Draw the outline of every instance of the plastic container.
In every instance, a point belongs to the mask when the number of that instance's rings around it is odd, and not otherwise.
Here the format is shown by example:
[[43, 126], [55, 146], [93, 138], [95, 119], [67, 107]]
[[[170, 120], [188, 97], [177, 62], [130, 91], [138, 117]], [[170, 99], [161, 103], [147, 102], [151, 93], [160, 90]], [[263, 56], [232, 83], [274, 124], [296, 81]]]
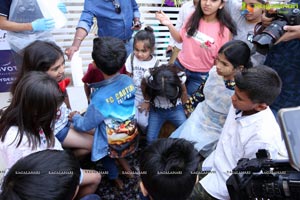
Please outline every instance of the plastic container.
[[64, 14], [57, 6], [60, 1], [58, 0], [37, 0], [37, 2], [44, 17], [47, 18], [53, 18], [55, 22], [55, 29], [57, 29], [61, 28], [66, 24], [67, 20]]

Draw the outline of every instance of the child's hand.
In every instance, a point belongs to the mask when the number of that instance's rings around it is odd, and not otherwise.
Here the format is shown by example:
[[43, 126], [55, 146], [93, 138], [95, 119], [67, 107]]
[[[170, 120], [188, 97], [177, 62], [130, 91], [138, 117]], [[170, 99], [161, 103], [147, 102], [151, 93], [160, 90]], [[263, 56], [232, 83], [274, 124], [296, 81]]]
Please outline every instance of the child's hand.
[[160, 22], [162, 24], [167, 26], [172, 24], [172, 23], [169, 17], [162, 11], [159, 11], [155, 13], [156, 20], [157, 18]]
[[76, 111], [72, 111], [68, 116], [68, 120], [71, 121], [72, 121], [73, 116], [76, 114], [80, 114], [80, 112]]
[[139, 112], [144, 112], [145, 110], [145, 116], [147, 116], [150, 109], [150, 102], [145, 102], [141, 103], [138, 107]]

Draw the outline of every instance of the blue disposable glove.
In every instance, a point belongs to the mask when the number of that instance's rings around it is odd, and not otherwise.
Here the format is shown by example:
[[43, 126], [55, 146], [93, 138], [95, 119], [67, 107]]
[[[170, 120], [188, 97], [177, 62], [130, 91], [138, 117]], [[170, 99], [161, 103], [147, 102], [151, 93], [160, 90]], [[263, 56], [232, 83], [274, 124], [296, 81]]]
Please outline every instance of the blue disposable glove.
[[36, 20], [31, 23], [32, 25], [33, 32], [34, 31], [51, 31], [55, 26], [55, 21], [51, 18], [41, 18]]
[[61, 12], [63, 12], [65, 15], [67, 13], [67, 9], [65, 4], [61, 2], [60, 1], [57, 5], [57, 6]]

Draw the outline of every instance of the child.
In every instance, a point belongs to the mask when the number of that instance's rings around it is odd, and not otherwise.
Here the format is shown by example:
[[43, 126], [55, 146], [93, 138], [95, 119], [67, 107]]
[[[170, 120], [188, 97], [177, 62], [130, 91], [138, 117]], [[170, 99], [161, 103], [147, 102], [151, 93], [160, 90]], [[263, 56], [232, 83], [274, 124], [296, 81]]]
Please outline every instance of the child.
[[197, 174], [192, 172], [196, 172], [199, 162], [199, 156], [196, 149], [194, 149], [193, 144], [183, 139], [163, 138], [165, 139], [159, 139], [148, 146], [142, 152], [139, 160], [140, 164], [141, 180], [140, 186], [143, 196], [147, 196], [147, 199], [160, 200], [160, 199], [169, 200], [184, 200], [188, 198], [197, 180]]
[[[62, 81], [64, 77], [64, 55], [61, 49], [54, 43], [42, 41], [35, 41], [28, 46], [23, 50], [24, 54], [24, 58], [22, 67], [20, 72], [17, 78], [13, 84], [11, 89], [13, 96], [15, 92], [15, 88], [22, 76], [30, 71], [41, 71], [46, 73], [57, 81], [58, 83]], [[73, 149], [76, 156], [81, 157], [90, 153], [92, 145], [93, 136], [86, 133], [80, 133], [74, 130], [68, 120], [68, 116], [71, 111], [68, 107], [68, 103], [63, 103], [60, 107], [55, 123], [55, 127], [54, 134], [62, 144], [63, 148], [69, 148]]]
[[[84, 75], [82, 79], [82, 81], [84, 84], [84, 90], [87, 97], [88, 104], [90, 102], [90, 98], [91, 92], [90, 84], [102, 81], [104, 80], [103, 74], [101, 72], [95, 65], [94, 62], [93, 62], [88, 65], [88, 67], [87, 71]], [[123, 66], [120, 70], [119, 72], [122, 74], [124, 74], [126, 73], [125, 66]]]
[[186, 86], [189, 95], [191, 95], [201, 84], [205, 79], [214, 62], [218, 51], [221, 46], [232, 38], [232, 34], [236, 34], [236, 28], [230, 16], [224, 8], [224, 0], [200, 0], [196, 8], [195, 12], [188, 17], [180, 31], [178, 32], [167, 15], [161, 11], [156, 13], [156, 18], [159, 19], [161, 24], [168, 26], [170, 32], [175, 41], [182, 42], [182, 50], [179, 52], [178, 57], [174, 64], [185, 72], [187, 76]]
[[[61, 144], [54, 135], [54, 122], [57, 116], [58, 109], [64, 100], [64, 95], [61, 91], [56, 81], [44, 72], [33, 71], [25, 73], [15, 88], [11, 103], [7, 109], [4, 112], [0, 120], [0, 137], [1, 141], [0, 146], [0, 155], [4, 155], [5, 165], [6, 168], [10, 168], [16, 161], [25, 156], [34, 152], [46, 149], [55, 149], [62, 150]], [[80, 189], [78, 193], [78, 197], [95, 192], [101, 179], [101, 175], [90, 169], [89, 172], [82, 170], [82, 180], [80, 183]]]
[[286, 155], [286, 151], [283, 147], [284, 144], [281, 137], [280, 129], [273, 114], [269, 107], [279, 94], [281, 90], [281, 81], [277, 73], [269, 67], [261, 65], [250, 69], [239, 72], [235, 75], [235, 92], [232, 98], [232, 105], [222, 131], [219, 141], [215, 150], [204, 161], [202, 165], [202, 170], [208, 170], [215, 173], [209, 173], [195, 186], [192, 198], [197, 199], [212, 199], [211, 197], [218, 199], [229, 199], [229, 196], [226, 185], [226, 181], [237, 164], [238, 160], [242, 158], [247, 158], [251, 159], [256, 157], [256, 152], [260, 149], [265, 149], [269, 151], [270, 155], [270, 159], [278, 159], [282, 155]]
[[64, 97], [55, 80], [54, 80], [46, 74], [41, 72], [28, 72], [19, 80], [19, 84], [15, 87], [15, 91], [10, 104], [0, 119], [0, 140], [1, 138], [0, 149], [5, 157], [6, 168], [10, 168], [17, 160], [33, 152], [50, 148], [62, 150], [61, 144], [59, 142], [53, 135], [54, 124], [52, 122], [56, 119], [57, 108], [61, 105], [64, 100]]
[[162, 65], [159, 67], [151, 69], [145, 73], [145, 75], [142, 84], [143, 93], [144, 97], [145, 109], [148, 113], [149, 110], [149, 124], [147, 134], [147, 143], [149, 144], [158, 138], [159, 132], [164, 122], [168, 121], [177, 127], [178, 127], [186, 120], [186, 116], [183, 108], [182, 103], [187, 100], [187, 96], [186, 89], [184, 84], [186, 79], [185, 73], [181, 71], [173, 65], [171, 64], [169, 65]]
[[138, 32], [136, 34], [134, 37], [134, 50], [127, 59], [125, 64], [127, 73], [132, 77], [136, 89], [135, 98], [136, 116], [137, 122], [142, 132], [146, 133], [146, 129], [148, 125], [148, 116], [145, 110], [145, 104], [141, 88], [141, 83], [144, 76], [145, 71], [151, 68], [158, 66], [159, 62], [153, 54], [155, 46], [155, 38], [152, 27], [147, 26], [145, 29]]
[[[231, 103], [231, 96], [233, 95], [235, 83], [234, 80], [234, 76], [236, 72], [252, 67], [252, 64], [250, 60], [250, 49], [246, 43], [239, 40], [233, 40], [224, 44], [219, 50], [214, 67], [210, 70], [208, 78], [204, 84], [203, 93], [203, 101], [199, 103], [185, 123], [172, 133], [171, 137], [176, 138], [184, 138], [190, 141], [194, 142], [196, 149], [200, 152], [203, 157], [207, 157], [214, 149], [219, 137], [226, 119]], [[193, 98], [189, 98], [188, 102], [185, 106], [186, 108], [188, 103], [188, 105], [193, 106]]]
[[116, 185], [119, 189], [123, 189], [123, 184], [119, 178], [118, 180], [118, 170], [115, 164], [115, 158], [123, 158], [129, 154], [134, 152], [136, 148], [137, 136], [138, 133], [133, 120], [135, 111], [134, 107], [135, 89], [131, 78], [126, 75], [120, 74], [118, 72], [125, 62], [126, 58], [126, 51], [123, 41], [116, 38], [108, 37], [104, 37], [102, 38], [95, 38], [93, 48], [92, 57], [96, 65], [101, 71], [104, 77], [104, 80], [100, 82], [92, 84], [91, 86], [94, 91], [91, 96], [91, 101], [84, 116], [72, 113], [70, 116], [73, 122], [75, 129], [81, 131], [87, 131], [95, 128], [95, 132], [92, 153], [92, 161], [96, 161], [101, 160], [108, 173], [108, 178], [114, 181]]
[[226, 2], [226, 7], [234, 21], [235, 21], [237, 29], [237, 34], [232, 38], [235, 40], [241, 40], [247, 43], [251, 50], [251, 59], [254, 65], [261, 64], [264, 62], [265, 58], [266, 57], [261, 54], [255, 51], [255, 49], [252, 42], [254, 35], [257, 30], [256, 31], [257, 24], [261, 22], [262, 15], [263, 11], [263, 1], [261, 0], [245, 0], [241, 1], [237, 0], [230, 0]]
[[[4, 179], [1, 190], [0, 199], [19, 199], [28, 200], [41, 199], [46, 200], [61, 199], [70, 200], [74, 199], [78, 191], [80, 179], [80, 165], [72, 153], [66, 151], [52, 150], [48, 149], [33, 153], [17, 161], [10, 169]], [[88, 198], [94, 197], [93, 200], [99, 200], [101, 199], [94, 194], [83, 197]], [[46, 185], [40, 184], [41, 180], [45, 181]]]

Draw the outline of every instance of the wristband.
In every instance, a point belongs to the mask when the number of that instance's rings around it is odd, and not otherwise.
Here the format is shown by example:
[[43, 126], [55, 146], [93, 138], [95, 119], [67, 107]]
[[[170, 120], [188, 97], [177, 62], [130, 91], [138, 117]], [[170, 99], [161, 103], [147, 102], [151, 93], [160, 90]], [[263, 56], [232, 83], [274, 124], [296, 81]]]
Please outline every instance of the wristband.
[[150, 103], [150, 100], [144, 100], [145, 103]]

